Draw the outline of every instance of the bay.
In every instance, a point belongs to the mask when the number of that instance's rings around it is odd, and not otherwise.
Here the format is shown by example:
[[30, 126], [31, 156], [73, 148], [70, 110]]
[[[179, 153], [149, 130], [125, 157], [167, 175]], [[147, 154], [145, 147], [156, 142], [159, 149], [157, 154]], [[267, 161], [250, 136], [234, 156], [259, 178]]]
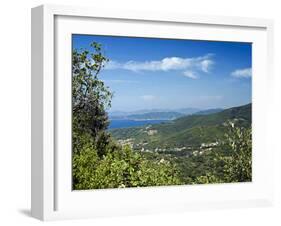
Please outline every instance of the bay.
[[121, 120], [110, 120], [110, 122], [109, 129], [126, 128], [130, 127], [134, 127], [146, 125], [158, 124], [164, 122], [169, 121], [167, 120], [131, 120], [123, 119]]

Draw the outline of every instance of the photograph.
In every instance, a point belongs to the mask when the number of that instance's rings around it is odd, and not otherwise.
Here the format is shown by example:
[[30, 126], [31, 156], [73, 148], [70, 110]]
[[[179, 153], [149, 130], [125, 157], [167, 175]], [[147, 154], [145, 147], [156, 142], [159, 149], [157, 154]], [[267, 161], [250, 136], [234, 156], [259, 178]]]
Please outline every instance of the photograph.
[[232, 183], [252, 183], [252, 42], [236, 42], [144, 37], [134, 37], [80, 34], [72, 34], [72, 72], [72, 97], [72, 189], [77, 190], [125, 188], [163, 186], [172, 186]]

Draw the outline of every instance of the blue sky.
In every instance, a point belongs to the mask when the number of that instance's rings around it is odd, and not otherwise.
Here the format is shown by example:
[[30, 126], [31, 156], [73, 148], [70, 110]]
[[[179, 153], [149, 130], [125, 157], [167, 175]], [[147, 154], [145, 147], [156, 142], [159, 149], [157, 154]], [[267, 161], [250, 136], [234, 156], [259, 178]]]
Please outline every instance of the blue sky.
[[145, 109], [169, 109], [186, 108], [190, 107], [203, 109], [214, 108], [226, 108], [246, 104], [251, 102], [252, 58], [252, 45], [249, 43], [225, 42], [182, 40], [147, 38], [120, 37], [106, 36], [84, 35], [73, 35], [73, 48], [89, 48], [89, 44], [94, 41], [102, 44], [104, 53], [110, 61], [100, 73], [100, 77], [114, 93], [111, 111], [131, 111]]

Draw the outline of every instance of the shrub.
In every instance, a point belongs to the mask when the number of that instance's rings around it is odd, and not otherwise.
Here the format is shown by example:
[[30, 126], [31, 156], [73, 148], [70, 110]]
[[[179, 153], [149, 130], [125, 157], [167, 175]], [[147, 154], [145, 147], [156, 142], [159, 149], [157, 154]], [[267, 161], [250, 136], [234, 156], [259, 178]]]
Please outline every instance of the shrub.
[[73, 157], [73, 179], [74, 189], [88, 189], [111, 188], [138, 187], [147, 186], [170, 185], [175, 185], [181, 183], [178, 176], [178, 172], [174, 165], [169, 162], [170, 161], [164, 160], [156, 161], [148, 160], [138, 153], [133, 151], [130, 147], [126, 146], [117, 150], [107, 150], [107, 154], [100, 158], [96, 149], [88, 147], [78, 153], [75, 153]]

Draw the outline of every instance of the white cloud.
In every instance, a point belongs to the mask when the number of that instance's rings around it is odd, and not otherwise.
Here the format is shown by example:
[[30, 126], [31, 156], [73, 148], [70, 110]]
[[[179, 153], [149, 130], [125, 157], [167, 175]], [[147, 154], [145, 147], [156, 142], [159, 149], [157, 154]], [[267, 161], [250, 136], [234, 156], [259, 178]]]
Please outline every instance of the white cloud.
[[[211, 67], [214, 63], [212, 58], [214, 54], [208, 54], [203, 56], [190, 58], [172, 57], [167, 57], [160, 60], [150, 61], [129, 61], [122, 63], [115, 61], [110, 61], [104, 68], [108, 70], [118, 69], [129, 70], [134, 72], [145, 71], [173, 71], [171, 70], [185, 71], [184, 74], [185, 76], [190, 78], [195, 76], [189, 76], [185, 74], [192, 75], [189, 73], [196, 71], [207, 73], [210, 71]], [[190, 71], [186, 73], [186, 71]]]
[[214, 63], [213, 61], [209, 59], [206, 59], [201, 62], [201, 67], [202, 71], [206, 72], [207, 73], [208, 73], [211, 67]]
[[248, 78], [252, 76], [252, 69], [250, 68], [247, 68], [243, 69], [238, 69], [232, 72], [231, 75], [232, 76], [238, 78]]
[[197, 79], [198, 77], [194, 72], [190, 71], [184, 71], [183, 74], [184, 76], [192, 79]]
[[147, 101], [151, 101], [156, 99], [156, 96], [152, 95], [144, 95], [140, 97], [141, 99]]

